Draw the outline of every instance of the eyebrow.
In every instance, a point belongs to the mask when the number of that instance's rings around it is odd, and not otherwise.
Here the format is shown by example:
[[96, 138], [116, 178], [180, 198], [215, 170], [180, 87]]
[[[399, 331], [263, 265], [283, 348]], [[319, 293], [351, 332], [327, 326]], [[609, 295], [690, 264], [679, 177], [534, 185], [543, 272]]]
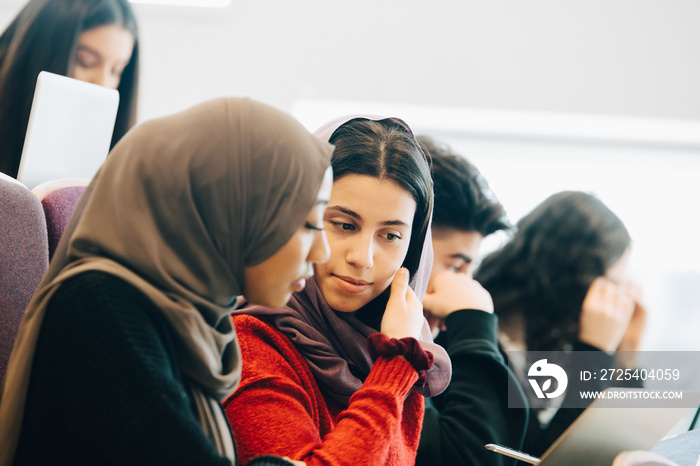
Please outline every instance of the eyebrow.
[[464, 254], [458, 253], [451, 255], [450, 258], [459, 259], [463, 260], [466, 263], [472, 263], [473, 261], [474, 260], [470, 257]]
[[77, 46], [77, 50], [80, 51], [84, 51], [92, 54], [100, 58], [101, 58], [101, 54], [97, 51], [89, 46], [82, 44], [78, 44]]
[[[337, 210], [346, 214], [356, 219], [361, 221], [362, 217], [357, 213], [349, 209], [339, 206], [332, 206], [327, 208], [327, 210]], [[408, 224], [400, 220], [388, 220], [380, 223], [383, 226], [400, 226], [409, 227]]]
[[[104, 58], [100, 52], [94, 49], [89, 46], [82, 44], [78, 44], [77, 47], [76, 52], [80, 51], [89, 53], [99, 60], [104, 60]], [[128, 59], [122, 61], [117, 64], [127, 66], [131, 61], [131, 57]]]

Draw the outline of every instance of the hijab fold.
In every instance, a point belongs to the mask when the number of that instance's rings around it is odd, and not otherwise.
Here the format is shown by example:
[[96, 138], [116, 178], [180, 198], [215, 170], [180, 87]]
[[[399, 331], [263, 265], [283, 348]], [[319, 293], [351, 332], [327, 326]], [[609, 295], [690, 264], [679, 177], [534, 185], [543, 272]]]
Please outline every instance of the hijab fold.
[[[233, 313], [265, 317], [277, 329], [290, 339], [306, 360], [319, 386], [342, 405], [347, 406], [353, 393], [360, 389], [373, 364], [367, 345], [367, 337], [380, 330], [367, 325], [354, 314], [334, 311], [327, 303], [315, 280], [309, 280], [304, 290], [294, 294], [286, 307], [275, 309], [246, 305]], [[419, 342], [422, 348], [434, 354], [434, 364], [426, 373], [427, 378], [425, 386], [416, 389], [426, 397], [438, 395], [446, 388], [451, 378], [451, 363], [445, 349], [433, 342], [429, 326], [425, 320]], [[429, 223], [423, 241], [418, 269], [410, 278], [409, 284], [421, 301], [425, 296], [433, 258], [431, 233]], [[339, 118], [328, 123], [314, 133], [326, 142], [340, 126], [354, 119], [384, 120], [384, 117], [359, 115]], [[407, 124], [398, 118], [388, 118], [401, 127], [412, 136], [414, 136]]]
[[172, 327], [179, 363], [193, 396], [202, 427], [220, 453], [235, 461], [232, 437], [219, 403], [237, 387], [241, 370], [240, 351], [230, 316], [243, 290], [244, 268], [263, 262], [283, 246], [302, 224], [314, 202], [332, 154], [332, 146], [315, 138], [288, 114], [249, 99], [228, 98], [209, 101], [184, 112], [144, 123], [127, 134], [114, 149], [85, 192], [61, 240], [47, 274], [27, 308], [10, 360], [0, 403], [0, 465], [10, 465], [18, 442], [35, 348], [44, 315], [53, 294], [65, 280], [80, 273], [97, 270], [117, 276], [144, 293], [158, 307]]

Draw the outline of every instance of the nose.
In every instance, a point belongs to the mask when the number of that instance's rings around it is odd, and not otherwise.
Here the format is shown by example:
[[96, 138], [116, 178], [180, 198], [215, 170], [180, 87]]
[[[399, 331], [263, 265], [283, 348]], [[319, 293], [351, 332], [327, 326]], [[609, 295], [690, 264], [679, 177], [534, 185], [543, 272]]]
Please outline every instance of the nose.
[[374, 246], [373, 235], [357, 235], [347, 251], [346, 258], [347, 262], [357, 268], [362, 269], [373, 267], [373, 252]]
[[307, 261], [311, 263], [324, 263], [330, 258], [330, 248], [325, 231], [326, 230], [317, 230], [315, 233], [311, 249], [310, 250]]

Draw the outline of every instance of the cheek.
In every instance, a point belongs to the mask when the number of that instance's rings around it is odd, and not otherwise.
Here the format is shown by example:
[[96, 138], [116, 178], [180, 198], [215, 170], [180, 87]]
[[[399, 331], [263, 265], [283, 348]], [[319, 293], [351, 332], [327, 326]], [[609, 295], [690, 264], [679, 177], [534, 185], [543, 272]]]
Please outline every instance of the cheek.
[[330, 251], [330, 255], [326, 264], [345, 262], [345, 251], [346, 249], [344, 240], [331, 232], [327, 231], [327, 238]]
[[438, 276], [441, 273], [446, 270], [446, 266], [438, 261], [436, 260], [433, 265], [429, 279], [427, 292], [432, 292], [434, 289], [433, 280], [434, 282], [434, 277]]
[[79, 80], [84, 81], [88, 78], [83, 68], [80, 67], [74, 64], [73, 64], [70, 69], [68, 75], [68, 77]]
[[112, 78], [106, 82], [105, 83], [105, 87], [107, 87], [113, 89], [118, 89], [120, 82], [120, 78], [116, 77]]
[[309, 260], [309, 256], [314, 243], [314, 238], [313, 234], [309, 234], [304, 237], [302, 241], [300, 241], [299, 247], [297, 250], [296, 261], [296, 268], [295, 273], [298, 273], [299, 269], [303, 267]]
[[449, 265], [438, 260], [435, 260], [432, 267], [430, 276], [431, 278], [436, 276], [443, 272], [449, 268]]
[[388, 248], [378, 249], [375, 259], [375, 280], [383, 282], [387, 287], [391, 282], [395, 274], [404, 263], [408, 246], [404, 247], [398, 248]]
[[306, 262], [312, 245], [313, 239], [311, 235], [303, 235], [294, 237], [293, 244], [287, 244], [287, 252], [278, 264], [279, 266], [278, 270], [280, 275], [296, 275]]
[[469, 263], [464, 267], [464, 271], [467, 275], [472, 276], [475, 268], [475, 264], [473, 263]]

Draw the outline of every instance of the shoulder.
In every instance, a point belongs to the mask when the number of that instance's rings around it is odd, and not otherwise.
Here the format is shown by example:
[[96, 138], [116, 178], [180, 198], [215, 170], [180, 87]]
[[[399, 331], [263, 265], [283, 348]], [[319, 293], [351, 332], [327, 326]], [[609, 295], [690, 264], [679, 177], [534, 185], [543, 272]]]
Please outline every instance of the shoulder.
[[488, 351], [496, 351], [498, 343], [498, 319], [496, 315], [479, 310], [465, 309], [450, 314], [445, 320], [447, 331], [441, 332], [435, 342], [442, 345], [448, 350], [452, 358], [454, 351], [465, 350], [473, 351], [478, 347], [488, 349]]
[[109, 273], [100, 271], [87, 271], [66, 279], [58, 288], [51, 299], [50, 307], [54, 307], [62, 305], [81, 308], [99, 304], [99, 308], [116, 307], [128, 302], [132, 306], [156, 307], [153, 303], [137, 288], [123, 279]]
[[248, 315], [236, 315], [233, 319], [241, 350], [242, 366], [241, 380], [238, 389], [224, 404], [229, 409], [228, 405], [233, 399], [244, 397], [245, 393], [250, 391], [257, 392], [268, 390], [266, 397], [275, 392], [294, 393], [296, 398], [302, 401], [308, 409], [315, 404], [319, 404], [322, 399], [319, 388], [308, 364], [301, 353], [287, 336], [263, 319]]
[[303, 370], [308, 372], [308, 366], [302, 355], [289, 338], [265, 319], [248, 315], [239, 315], [232, 317], [242, 353], [243, 363], [243, 371], [260, 370], [266, 371], [292, 367], [296, 371]]
[[101, 347], [108, 344], [138, 346], [141, 351], [149, 348], [173, 354], [173, 330], [165, 316], [149, 298], [134, 286], [114, 275], [99, 271], [89, 271], [77, 275], [68, 279], [60, 285], [51, 298], [42, 325], [42, 339], [50, 336], [55, 341], [71, 346], [75, 345]]
[[289, 338], [276, 328], [267, 320], [263, 318], [244, 314], [233, 316], [233, 323], [241, 345], [246, 344], [259, 346], [264, 345], [279, 349], [290, 350], [297, 352]]

